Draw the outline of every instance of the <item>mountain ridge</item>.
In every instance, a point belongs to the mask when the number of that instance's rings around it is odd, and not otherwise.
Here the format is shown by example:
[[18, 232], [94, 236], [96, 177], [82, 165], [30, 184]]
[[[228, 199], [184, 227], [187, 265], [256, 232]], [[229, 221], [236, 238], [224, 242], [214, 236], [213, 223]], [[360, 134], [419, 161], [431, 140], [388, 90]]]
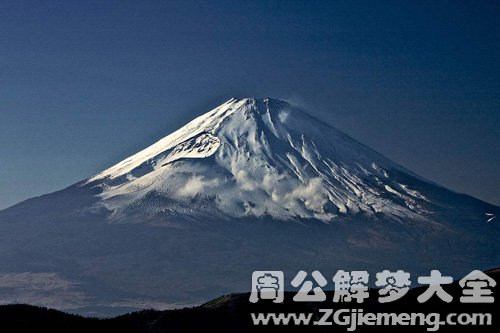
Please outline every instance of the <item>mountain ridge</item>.
[[[465, 304], [457, 302], [463, 292], [456, 281], [451, 285], [444, 286], [445, 291], [454, 297], [452, 304], [444, 304], [438, 299], [434, 298], [423, 304], [416, 303], [416, 298], [424, 292], [425, 287], [410, 288], [408, 294], [393, 303], [379, 303], [375, 301], [379, 296], [377, 290], [370, 290], [370, 297], [363, 304], [351, 303], [332, 303], [333, 291], [326, 291], [327, 302], [291, 302], [294, 292], [285, 292], [284, 304], [276, 304], [262, 300], [255, 304], [249, 303], [249, 293], [224, 295], [195, 307], [163, 311], [145, 310], [110, 318], [86, 318], [54, 310], [23, 305], [8, 305], [0, 306], [0, 328], [7, 329], [18, 332], [32, 332], [36, 329], [53, 332], [86, 332], [94, 330], [129, 332], [174, 332], [197, 331], [209, 329], [226, 332], [281, 331], [331, 331], [331, 326], [314, 326], [282, 325], [254, 326], [251, 321], [250, 313], [312, 313], [316, 321], [323, 314], [317, 310], [326, 307], [337, 309], [363, 309], [365, 313], [401, 313], [402, 308], [407, 313], [439, 313], [444, 316], [453, 313], [491, 313], [493, 317], [491, 325], [477, 326], [483, 331], [498, 332], [498, 323], [495, 319], [499, 311], [496, 302], [492, 304]], [[456, 332], [456, 326], [446, 325], [440, 327], [439, 331]], [[497, 281], [499, 277], [499, 269], [484, 272]], [[383, 330], [391, 332], [400, 332], [401, 328], [397, 326], [385, 326]], [[421, 326], [406, 326], [405, 330], [420, 332], [425, 328]], [[493, 289], [493, 297], [498, 297], [498, 283]], [[363, 325], [357, 327], [363, 329]]]

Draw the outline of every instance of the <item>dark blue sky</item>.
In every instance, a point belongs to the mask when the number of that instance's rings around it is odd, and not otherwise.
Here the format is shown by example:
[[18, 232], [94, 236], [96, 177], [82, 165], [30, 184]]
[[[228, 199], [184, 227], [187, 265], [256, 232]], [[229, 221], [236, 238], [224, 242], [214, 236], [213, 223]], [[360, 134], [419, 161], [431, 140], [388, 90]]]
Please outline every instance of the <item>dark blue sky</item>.
[[0, 209], [27, 198], [56, 190], [92, 175], [144, 147], [232, 96], [281, 98], [305, 106], [314, 114], [399, 163], [427, 178], [458, 191], [468, 193], [495, 204], [500, 204], [500, 1], [195, 1], [12, 1], [0, 1]]

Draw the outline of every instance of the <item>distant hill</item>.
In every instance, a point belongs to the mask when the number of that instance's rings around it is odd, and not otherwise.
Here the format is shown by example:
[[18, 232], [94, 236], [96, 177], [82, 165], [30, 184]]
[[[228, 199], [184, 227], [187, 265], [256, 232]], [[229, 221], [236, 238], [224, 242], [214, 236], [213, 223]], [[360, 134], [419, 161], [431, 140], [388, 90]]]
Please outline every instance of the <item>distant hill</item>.
[[[353, 303], [332, 303], [333, 293], [327, 291], [327, 301], [319, 303], [296, 303], [292, 301], [293, 293], [286, 293], [284, 304], [265, 303], [261, 301], [255, 304], [249, 302], [249, 294], [236, 294], [223, 296], [198, 307], [176, 310], [160, 311], [144, 310], [109, 319], [86, 318], [53, 310], [25, 305], [8, 305], [0, 307], [0, 332], [120, 332], [125, 333], [198, 332], [202, 331], [219, 332], [301, 331], [305, 332], [314, 331], [322, 332], [345, 331], [346, 327], [332, 326], [276, 326], [272, 325], [265, 327], [252, 325], [250, 313], [265, 312], [297, 313], [304, 312], [314, 312], [321, 308], [330, 308], [334, 309], [349, 308], [362, 309], [366, 312], [418, 312], [429, 313], [436, 312], [445, 315], [449, 313], [493, 313], [493, 326], [441, 326], [438, 332], [498, 332], [500, 311], [497, 300], [492, 304], [463, 304], [458, 301], [462, 291], [457, 282], [444, 289], [455, 298], [449, 305], [434, 297], [426, 303], [420, 304], [415, 299], [426, 289], [422, 287], [412, 289], [401, 299], [392, 303], [381, 304], [377, 302], [377, 290], [371, 290], [370, 298], [360, 305]], [[378, 331], [389, 332], [426, 332], [426, 327], [395, 326], [379, 328]], [[486, 273], [491, 277], [500, 282], [500, 268]], [[355, 332], [373, 332], [373, 327], [361, 326]], [[498, 297], [498, 284], [493, 290], [494, 296]]]

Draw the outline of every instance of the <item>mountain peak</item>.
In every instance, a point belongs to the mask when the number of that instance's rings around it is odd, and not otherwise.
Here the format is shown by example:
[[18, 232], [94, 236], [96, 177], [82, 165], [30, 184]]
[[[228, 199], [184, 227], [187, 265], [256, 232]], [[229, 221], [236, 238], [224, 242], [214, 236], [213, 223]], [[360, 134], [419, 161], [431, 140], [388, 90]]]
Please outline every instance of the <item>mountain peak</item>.
[[[232, 98], [218, 107], [206, 113], [147, 148], [89, 179], [86, 183], [95, 183], [103, 188], [103, 205], [117, 215], [145, 202], [151, 195], [158, 196], [157, 202], [169, 201], [169, 209], [177, 212], [192, 211], [193, 200], [202, 207], [195, 214], [217, 214], [228, 217], [269, 216], [278, 219], [306, 218], [330, 221], [358, 214], [370, 215], [383, 214], [396, 219], [411, 218], [420, 220], [426, 217], [422, 204], [428, 199], [391, 175], [406, 171], [389, 160], [337, 130], [284, 101], [270, 98]], [[161, 213], [167, 207], [159, 204], [146, 213]]]
[[250, 97], [240, 98], [232, 97], [225, 103], [229, 104], [242, 103], [242, 105], [253, 105], [259, 108], [264, 106], [272, 110], [275, 109], [286, 108], [290, 108], [290, 110], [297, 109], [294, 107], [287, 101], [269, 97], [259, 98]]
[[287, 103], [286, 101], [274, 98], [268, 97], [259, 98], [251, 97], [244, 97], [240, 98], [236, 97], [232, 97], [226, 102], [235, 102], [239, 101], [252, 102], [270, 102], [283, 103]]

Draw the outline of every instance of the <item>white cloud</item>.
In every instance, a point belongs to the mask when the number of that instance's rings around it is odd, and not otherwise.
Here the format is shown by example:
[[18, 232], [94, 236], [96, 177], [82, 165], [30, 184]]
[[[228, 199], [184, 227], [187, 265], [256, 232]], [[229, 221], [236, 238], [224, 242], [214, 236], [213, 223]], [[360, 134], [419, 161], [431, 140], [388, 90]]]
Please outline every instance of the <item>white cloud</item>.
[[311, 210], [315, 212], [324, 212], [324, 207], [328, 202], [328, 197], [327, 193], [322, 184], [322, 178], [317, 177], [310, 180], [307, 185], [298, 185], [291, 191], [282, 196], [280, 196], [275, 193], [272, 194], [272, 199], [277, 202], [281, 201], [285, 203], [289, 208], [294, 208], [297, 204], [297, 200], [303, 202], [307, 209]]
[[239, 170], [235, 175], [235, 178], [237, 183], [242, 190], [247, 191], [253, 191], [259, 188], [259, 183], [255, 180], [249, 177], [249, 175], [247, 171], [243, 170]]
[[270, 191], [268, 190], [274, 189], [279, 186], [279, 181], [285, 178], [283, 175], [278, 175], [273, 173], [269, 173], [264, 176], [262, 182], [262, 186], [265, 190]]
[[219, 185], [219, 180], [215, 179], [205, 180], [204, 176], [191, 176], [184, 185], [178, 192], [178, 195], [182, 197], [193, 197], [202, 192], [208, 187], [213, 187]]
[[279, 205], [298, 212], [305, 209], [316, 214], [325, 214], [324, 207], [329, 201], [328, 193], [323, 185], [323, 179], [320, 177], [310, 179], [306, 184], [301, 183], [289, 178], [284, 174], [269, 173], [264, 176], [261, 181], [255, 179], [245, 170], [240, 170], [235, 174], [235, 178], [240, 190], [249, 191], [254, 191], [261, 189], [268, 193], [272, 201]]

